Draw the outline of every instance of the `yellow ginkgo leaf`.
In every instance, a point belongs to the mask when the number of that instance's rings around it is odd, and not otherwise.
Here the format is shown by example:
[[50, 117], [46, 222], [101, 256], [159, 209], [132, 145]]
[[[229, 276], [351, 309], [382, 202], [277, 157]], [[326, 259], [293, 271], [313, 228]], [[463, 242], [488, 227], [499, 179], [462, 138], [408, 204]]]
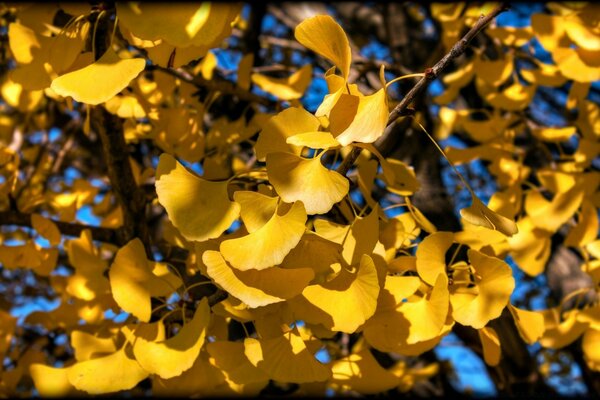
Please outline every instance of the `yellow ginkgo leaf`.
[[144, 245], [138, 237], [128, 243], [117, 252], [115, 259], [109, 271], [109, 279], [113, 296], [118, 305], [125, 311], [134, 315], [141, 321], [148, 322], [151, 316], [151, 296], [166, 296], [178, 289], [182, 284], [181, 279], [168, 270], [165, 264], [156, 264], [147, 260]]
[[582, 340], [582, 347], [584, 358], [590, 369], [596, 371], [600, 371], [600, 346], [597, 345], [600, 340], [600, 330], [588, 328], [583, 335]]
[[141, 381], [149, 375], [148, 371], [144, 370], [137, 361], [128, 354], [127, 346], [124, 347], [110, 355], [76, 363], [70, 367], [67, 372], [67, 376], [70, 383], [76, 388], [91, 394], [102, 394], [116, 392], [133, 388]]
[[[242, 89], [246, 90], [250, 90], [251, 78], [251, 73], [252, 67], [254, 63], [254, 54], [250, 53], [243, 56], [238, 65], [237, 79], [237, 83]], [[205, 77], [205, 79], [211, 79], [206, 77]], [[216, 56], [215, 61], [216, 63]]]
[[319, 15], [305, 20], [298, 25], [295, 30], [295, 38], [303, 45], [311, 50], [333, 62], [340, 70], [344, 78], [348, 79], [351, 61], [351, 51], [347, 37], [344, 31], [338, 23], [329, 15]]
[[386, 159], [380, 161], [383, 172], [383, 178], [387, 185], [386, 188], [391, 192], [403, 196], [408, 196], [414, 194], [419, 189], [420, 185], [412, 168], [401, 161], [390, 158]]
[[446, 265], [445, 254], [452, 244], [454, 236], [451, 232], [435, 232], [426, 237], [419, 245], [416, 252], [416, 268], [419, 275], [423, 281], [433, 286], [440, 273], [446, 273]]
[[356, 217], [352, 224], [348, 225], [340, 225], [324, 219], [315, 219], [314, 224], [316, 232], [323, 237], [333, 242], [340, 244], [343, 248], [342, 255], [345, 261], [350, 265], [356, 264], [360, 262], [363, 254], [371, 254], [378, 240], [379, 222], [379, 209], [377, 205], [367, 216], [361, 217]]
[[337, 147], [339, 146], [339, 142], [328, 132], [320, 131], [312, 132], [301, 133], [291, 136], [287, 138], [286, 143], [291, 144], [297, 146], [304, 146], [309, 147], [315, 149], [325, 149]]
[[226, 341], [215, 341], [217, 342], [207, 343], [206, 348], [211, 357], [210, 362], [224, 372], [230, 380], [239, 385], [259, 382], [265, 385], [268, 381], [269, 377], [266, 372], [252, 364], [244, 354], [245, 350], [244, 343], [240, 342]]
[[599, 222], [597, 211], [597, 209], [592, 202], [584, 198], [582, 202], [581, 212], [578, 217], [577, 225], [570, 230], [564, 242], [565, 246], [581, 247], [593, 242], [597, 237]]
[[409, 301], [402, 304], [400, 310], [405, 317], [410, 323], [409, 334], [406, 340], [408, 344], [414, 344], [432, 339], [439, 335], [445, 323], [448, 314], [449, 304], [448, 278], [444, 271], [436, 277], [435, 284], [430, 292], [417, 301]]
[[577, 128], [570, 126], [572, 127], [552, 128], [541, 128], [531, 129], [534, 136], [541, 140], [549, 142], [560, 142], [568, 140], [575, 134]]
[[493, 328], [489, 327], [485, 327], [478, 330], [479, 337], [482, 345], [484, 361], [485, 361], [487, 365], [494, 366], [498, 365], [500, 361], [501, 351], [501, 346], [499, 338], [496, 332]]
[[314, 270], [317, 282], [321, 282], [329, 273], [333, 272], [331, 265], [341, 261], [342, 246], [318, 234], [311, 231], [306, 231], [296, 247], [290, 251], [283, 261], [281, 266], [286, 269], [291, 268], [293, 269], [309, 267]]
[[229, 266], [218, 251], [207, 250], [202, 255], [202, 260], [207, 268], [207, 273], [220, 287], [252, 308], [259, 307], [283, 301], [296, 296], [303, 290], [314, 277], [314, 271], [310, 268], [286, 269], [274, 267], [259, 271], [255, 270], [240, 271]]
[[[533, 225], [550, 233], [556, 232], [563, 224], [569, 220], [582, 203], [584, 195], [584, 190], [581, 185], [577, 185], [563, 193], [557, 193], [550, 202], [545, 202], [535, 203], [537, 206], [529, 206], [526, 200], [525, 206], [527, 211], [531, 218]], [[541, 196], [539, 193], [537, 196]]]
[[[297, 245], [306, 230], [305, 225], [307, 217], [302, 202], [296, 202], [289, 208], [280, 206], [267, 223], [257, 230], [243, 237], [223, 241], [220, 246], [221, 254], [232, 266], [241, 271], [252, 270], [262, 270], [280, 264], [288, 253]], [[283, 213], [283, 209], [287, 209], [287, 212]]]
[[251, 75], [251, 80], [263, 90], [282, 100], [288, 101], [301, 98], [312, 80], [312, 65], [307, 64], [289, 76], [284, 78], [275, 78], [256, 73]]
[[321, 124], [317, 118], [303, 108], [299, 107], [290, 107], [273, 116], [262, 126], [262, 130], [254, 147], [254, 151], [256, 151], [256, 158], [260, 161], [264, 161], [267, 154], [278, 151], [287, 152], [299, 155], [302, 150], [302, 147], [286, 143], [286, 139], [299, 133], [309, 132], [313, 132], [318, 130]]
[[12, 55], [17, 62], [21, 64], [28, 64], [32, 62], [36, 53], [39, 53], [41, 45], [40, 40], [34, 31], [28, 27], [17, 22], [11, 22], [8, 26], [8, 35], [9, 45]]
[[593, 51], [582, 48], [575, 49], [568, 47], [563, 48], [557, 48], [553, 50], [552, 55], [554, 60], [560, 71], [566, 78], [571, 79], [577, 82], [593, 82], [600, 79], [600, 63], [598, 60], [598, 51]]
[[117, 349], [114, 338], [110, 336], [108, 337], [103, 337], [86, 332], [82, 330], [73, 330], [71, 334], [71, 346], [73, 347], [75, 354], [76, 361], [85, 361], [91, 359], [94, 355], [104, 353], [114, 353]]
[[476, 56], [474, 60], [474, 67], [477, 77], [489, 84], [495, 86], [499, 86], [508, 79], [513, 71], [513, 58], [510, 54], [512, 53], [507, 53], [505, 57], [497, 60], [485, 60], [480, 56]]
[[227, 190], [228, 181], [218, 182], [207, 181], [191, 173], [170, 155], [163, 153], [160, 157], [156, 173], [156, 190], [160, 204], [164, 206], [173, 224], [187, 240], [196, 241], [202, 241], [219, 237], [237, 219], [240, 209], [239, 204], [230, 201]]
[[123, 96], [116, 96], [108, 100], [105, 105], [107, 111], [122, 118], [142, 118], [146, 117], [146, 112], [142, 106], [140, 101], [134, 96], [128, 95]]
[[38, 214], [32, 214], [31, 219], [32, 227], [43, 237], [49, 241], [51, 245], [55, 246], [59, 244], [61, 239], [61, 234], [58, 228], [55, 223], [48, 219]]
[[226, 380], [223, 372], [210, 363], [206, 354], [202, 352], [192, 367], [184, 372], [179, 376], [168, 379], [163, 379], [157, 376], [153, 378], [152, 392], [154, 396], [161, 397], [173, 397], [210, 396], [215, 394], [215, 388]]
[[580, 336], [588, 328], [589, 322], [580, 321], [577, 317], [578, 310], [572, 310], [568, 312], [561, 318], [561, 306], [540, 311], [544, 318], [545, 331], [539, 341], [542, 347], [553, 349], [558, 349], [567, 346], [577, 340]]
[[351, 390], [365, 395], [382, 393], [392, 389], [400, 384], [400, 380], [391, 372], [383, 368], [375, 359], [366, 346], [357, 353], [336, 360], [331, 367], [332, 373], [331, 383], [343, 390]]
[[357, 96], [343, 93], [333, 107], [329, 115], [331, 133], [343, 147], [353, 142], [366, 143], [371, 143], [377, 140], [383, 133], [386, 127], [389, 115], [387, 97], [385, 89], [381, 89], [373, 94], [366, 96]]
[[62, 96], [70, 96], [78, 102], [94, 105], [102, 103], [110, 99], [126, 88], [129, 84], [145, 67], [146, 62], [143, 58], [127, 59], [121, 59], [112, 49], [108, 49], [97, 61], [86, 67], [60, 76], [52, 81], [51, 88], [58, 94]]
[[192, 319], [188, 322], [178, 331], [176, 335], [166, 340], [157, 342], [147, 340], [139, 336], [133, 345], [133, 349], [135, 357], [144, 370], [157, 375], [164, 379], [167, 379], [181, 375], [185, 371], [191, 368], [196, 360], [204, 343], [205, 332], [210, 320], [210, 309], [207, 298], [203, 298], [199, 303]]
[[121, 3], [117, 5], [117, 12], [119, 23], [123, 25], [137, 37], [147, 40], [163, 40], [176, 47], [201, 46], [211, 46], [231, 32], [231, 23], [237, 15], [241, 7], [237, 4], [222, 4], [209, 2], [183, 4], [174, 9], [166, 4]]
[[543, 335], [545, 328], [544, 317], [541, 313], [520, 309], [509, 304], [509, 308], [516, 326], [521, 336], [526, 343], [532, 344], [538, 340]]
[[274, 215], [277, 209], [278, 197], [272, 197], [257, 192], [245, 191], [236, 191], [233, 196], [235, 201], [240, 204], [240, 215], [248, 232], [252, 233], [263, 227]]
[[67, 377], [68, 368], [55, 368], [41, 364], [34, 363], [30, 365], [29, 370], [36, 389], [40, 396], [52, 398], [55, 397], [66, 397], [74, 388], [70, 383]]
[[491, 229], [497, 230], [508, 236], [512, 236], [519, 231], [515, 222], [491, 210], [481, 202], [478, 197], [472, 194], [472, 205], [466, 208], [460, 210], [461, 216], [467, 221], [472, 224], [485, 227]]
[[325, 366], [318, 362], [308, 350], [304, 342], [301, 337], [294, 329], [276, 338], [258, 340], [250, 338], [244, 340], [244, 352], [251, 364], [265, 372], [271, 379], [283, 382], [297, 383], [326, 381], [331, 375], [331, 371]]
[[276, 152], [267, 154], [266, 163], [269, 180], [281, 198], [288, 203], [302, 201], [308, 214], [323, 214], [331, 210], [334, 204], [342, 200], [349, 190], [349, 183], [347, 179], [335, 171], [330, 170], [323, 166], [319, 157], [311, 159], [307, 159], [288, 153]]
[[296, 107], [291, 107], [282, 111], [269, 119], [263, 127], [255, 146], [256, 157], [260, 161], [264, 161], [268, 153], [275, 152], [288, 152], [299, 155], [302, 149], [302, 147], [286, 143], [287, 138], [301, 133], [317, 131], [320, 125], [319, 120], [312, 114], [302, 108]]
[[540, 274], [544, 271], [546, 264], [551, 252], [551, 245], [550, 234], [541, 229], [535, 227], [530, 217], [526, 216], [518, 221], [519, 232], [507, 240], [510, 248], [510, 253], [516, 264], [527, 274], [534, 277]]
[[[348, 333], [352, 333], [375, 313], [380, 288], [376, 269], [372, 259], [367, 254], [363, 255], [355, 273], [348, 272], [344, 267], [335, 279], [321, 285], [312, 285], [303, 290], [302, 295], [310, 304], [330, 316], [332, 323], [331, 329]], [[339, 307], [341, 303], [345, 307]]]
[[452, 306], [452, 316], [458, 323], [480, 329], [484, 327], [491, 320], [497, 318], [508, 303], [511, 294], [515, 286], [515, 282], [510, 267], [503, 261], [497, 258], [489, 256], [469, 248], [467, 255], [475, 271], [475, 289], [458, 288], [451, 294], [450, 299]]

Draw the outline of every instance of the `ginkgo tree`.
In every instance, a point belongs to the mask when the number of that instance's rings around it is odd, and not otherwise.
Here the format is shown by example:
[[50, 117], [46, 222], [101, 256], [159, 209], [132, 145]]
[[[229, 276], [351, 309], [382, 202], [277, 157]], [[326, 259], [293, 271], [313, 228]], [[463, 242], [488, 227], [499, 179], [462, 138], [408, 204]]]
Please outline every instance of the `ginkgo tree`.
[[[600, 78], [600, 7], [591, 3], [542, 4], [524, 27], [500, 25], [495, 20], [509, 14], [510, 4], [397, 4], [352, 5], [209, 3], [112, 3], [1, 5], [0, 225], [0, 356], [0, 396], [81, 396], [98, 394], [196, 396], [399, 394], [452, 395], [460, 391], [452, 376], [461, 368], [441, 359], [438, 352], [452, 337], [484, 363], [481, 371], [502, 395], [558, 393], [551, 378], [578, 375], [589, 394], [600, 390], [600, 336], [598, 206], [600, 131], [597, 82]], [[386, 44], [387, 56], [366, 57], [368, 34]], [[43, 309], [30, 306], [41, 298], [49, 306]]]

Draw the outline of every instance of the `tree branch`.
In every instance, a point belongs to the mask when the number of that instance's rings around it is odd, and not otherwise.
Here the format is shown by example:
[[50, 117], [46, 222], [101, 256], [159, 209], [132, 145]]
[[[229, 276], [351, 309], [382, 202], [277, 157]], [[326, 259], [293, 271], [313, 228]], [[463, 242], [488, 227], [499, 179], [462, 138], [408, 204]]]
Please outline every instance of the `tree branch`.
[[[426, 89], [430, 82], [436, 79], [439, 75], [448, 65], [452, 61], [464, 53], [470, 41], [497, 16], [508, 9], [507, 5], [502, 3], [488, 14], [480, 17], [475, 25], [467, 32], [463, 38], [454, 45], [448, 53], [431, 68], [427, 69], [424, 76], [417, 83], [397, 105], [390, 113], [387, 123], [388, 126], [395, 122], [397, 118], [406, 115], [410, 104]], [[363, 148], [354, 147], [350, 153], [346, 156], [336, 171], [344, 176], [355, 162]]]
[[[88, 229], [91, 231], [93, 239], [104, 242], [118, 244], [118, 237], [116, 229], [98, 227], [75, 223], [71, 223], [60, 221], [52, 220], [62, 234], [70, 236], [79, 237], [84, 229]], [[5, 211], [0, 213], [0, 225], [16, 225], [24, 227], [32, 228], [31, 219], [31, 214], [23, 213], [16, 211]]]

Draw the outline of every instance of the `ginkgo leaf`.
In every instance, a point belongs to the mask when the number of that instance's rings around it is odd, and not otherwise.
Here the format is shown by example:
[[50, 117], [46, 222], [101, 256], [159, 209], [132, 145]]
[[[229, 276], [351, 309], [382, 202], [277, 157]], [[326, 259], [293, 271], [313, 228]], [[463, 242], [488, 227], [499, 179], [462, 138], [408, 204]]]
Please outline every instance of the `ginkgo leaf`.
[[286, 269], [290, 268], [295, 269], [309, 267], [313, 269], [315, 273], [315, 278], [318, 283], [332, 272], [331, 265], [341, 261], [342, 246], [318, 234], [311, 231], [306, 231], [299, 242], [297, 246], [290, 251], [283, 261], [281, 266]]
[[344, 31], [338, 23], [329, 15], [318, 15], [303, 21], [295, 28], [295, 38], [303, 45], [311, 50], [333, 62], [340, 70], [344, 78], [348, 79], [351, 61], [351, 51], [347, 37]]
[[511, 255], [518, 266], [527, 274], [535, 277], [543, 272], [551, 252], [551, 244], [550, 235], [543, 230], [535, 227], [530, 217], [526, 216], [518, 221], [519, 232], [508, 239]]
[[498, 335], [494, 329], [490, 327], [485, 327], [478, 330], [479, 337], [482, 345], [483, 351], [484, 360], [487, 365], [494, 366], [498, 365], [500, 361], [501, 353], [501, 344]]
[[402, 196], [408, 196], [414, 194], [419, 189], [420, 185], [412, 168], [411, 168], [401, 161], [390, 158], [384, 160], [380, 160], [383, 172], [383, 178], [387, 184], [387, 190]]
[[17, 22], [11, 22], [8, 26], [8, 37], [10, 50], [15, 60], [16, 61], [21, 64], [28, 64], [32, 62], [34, 58], [34, 54], [39, 51], [41, 44], [34, 30]]
[[252, 270], [262, 270], [280, 264], [288, 253], [297, 245], [306, 230], [305, 225], [307, 217], [302, 202], [295, 202], [284, 215], [281, 205], [265, 225], [253, 232], [243, 237], [223, 241], [220, 246], [221, 255], [233, 266], [241, 271]]
[[207, 396], [214, 395], [216, 387], [225, 381], [225, 376], [223, 372], [210, 363], [205, 353], [201, 353], [191, 368], [176, 377], [168, 379], [163, 379], [157, 376], [153, 380], [152, 392], [154, 396], [161, 397], [176, 397]]
[[449, 302], [448, 279], [446, 273], [442, 272], [437, 276], [431, 292], [414, 302], [409, 301], [402, 304], [400, 310], [410, 323], [409, 334], [406, 340], [408, 344], [413, 344], [419, 342], [430, 340], [439, 335], [445, 323], [449, 307]]
[[568, 221], [575, 212], [580, 206], [583, 200], [584, 192], [583, 188], [579, 185], [573, 187], [566, 192], [562, 193], [557, 193], [554, 197], [551, 202], [547, 202], [530, 208], [526, 202], [526, 209], [529, 208], [528, 213], [534, 226], [545, 230], [548, 232], [554, 232], [559, 229], [561, 225]]
[[49, 241], [51, 245], [55, 246], [59, 244], [61, 240], [61, 234], [58, 228], [55, 223], [48, 219], [38, 214], [32, 214], [31, 219], [32, 227], [42, 236]]
[[240, 215], [248, 232], [252, 233], [263, 227], [274, 215], [277, 209], [278, 197], [272, 197], [257, 192], [245, 191], [236, 191], [233, 196], [235, 201], [240, 205]]
[[452, 316], [458, 323], [480, 329], [484, 327], [491, 320], [497, 318], [508, 303], [511, 294], [515, 286], [515, 282], [510, 267], [500, 259], [486, 255], [470, 248], [467, 253], [470, 261], [475, 271], [475, 286], [476, 290], [464, 288], [457, 289], [451, 294], [450, 299], [452, 306]]
[[345, 390], [350, 390], [358, 392], [365, 395], [381, 393], [392, 389], [400, 384], [400, 380], [391, 372], [381, 367], [367, 348], [363, 348], [361, 351], [339, 359], [334, 362], [331, 368], [332, 372], [332, 377], [331, 382]]
[[109, 272], [109, 278], [113, 296], [118, 305], [127, 312], [132, 314], [144, 322], [149, 322], [151, 315], [151, 296], [167, 296], [181, 286], [181, 279], [168, 270], [164, 264], [157, 269], [147, 260], [144, 246], [140, 239], [136, 238], [128, 243], [118, 251]]
[[475, 225], [487, 227], [487, 228], [497, 230], [508, 236], [512, 236], [519, 231], [515, 222], [491, 210], [480, 201], [474, 194], [472, 197], [472, 205], [466, 208], [460, 210], [460, 213], [463, 218], [470, 223]]
[[568, 140], [574, 135], [576, 131], [576, 127], [563, 127], [561, 128], [540, 128], [532, 129], [532, 134], [541, 140], [551, 142], [560, 142]]
[[207, 2], [197, 3], [181, 4], [174, 9], [166, 4], [149, 4], [125, 3], [117, 5], [117, 13], [120, 24], [124, 24], [135, 36], [148, 40], [155, 40], [162, 39], [176, 47], [201, 46], [211, 46], [231, 31], [231, 24], [240, 10], [240, 4], [223, 4]]
[[266, 161], [269, 180], [281, 198], [289, 204], [300, 200], [304, 204], [307, 214], [323, 214], [331, 210], [334, 204], [342, 200], [349, 190], [349, 183], [347, 179], [335, 171], [330, 170], [323, 166], [319, 157], [311, 159], [306, 159], [289, 153], [276, 152], [267, 154]]
[[156, 189], [159, 201], [165, 208], [173, 224], [187, 240], [202, 241], [218, 237], [237, 219], [240, 209], [239, 204], [230, 201], [227, 190], [228, 181], [214, 182], [205, 180], [191, 173], [170, 155], [163, 153], [160, 157], [158, 166], [156, 170]]
[[[344, 268], [337, 277], [331, 281], [320, 285], [312, 285], [303, 290], [302, 295], [310, 304], [319, 309], [331, 317], [332, 321], [331, 329], [348, 333], [352, 333], [375, 313], [380, 288], [376, 269], [372, 259], [368, 255], [363, 254], [356, 273], [351, 273]], [[345, 307], [338, 307], [341, 303]]]
[[286, 269], [275, 267], [265, 269], [260, 271], [254, 270], [240, 271], [230, 267], [220, 253], [216, 251], [209, 250], [202, 253], [202, 260], [207, 268], [207, 273], [220, 287], [252, 308], [259, 307], [283, 301], [296, 296], [303, 290], [314, 277], [314, 272], [311, 268]]
[[238, 384], [245, 384], [258, 382], [266, 385], [269, 379], [269, 377], [266, 372], [251, 363], [246, 356], [244, 343], [240, 342], [226, 341], [218, 341], [207, 343], [206, 348], [211, 357], [211, 363], [226, 373], [227, 378]]
[[416, 268], [421, 279], [430, 285], [434, 286], [440, 272], [446, 274], [446, 266], [445, 255], [447, 251], [453, 243], [453, 234], [450, 232], [435, 232], [426, 237], [419, 245], [416, 252]]
[[[127, 87], [132, 80], [138, 76], [141, 71], [145, 68], [146, 62], [143, 58], [127, 59], [122, 59], [110, 47], [97, 61], [86, 67], [60, 76], [52, 81], [51, 88], [58, 94], [62, 96], [70, 96], [78, 102], [94, 105], [102, 103], [110, 99]], [[97, 78], [102, 76], [102, 80]]]
[[584, 198], [582, 202], [581, 212], [580, 212], [577, 225], [570, 230], [564, 242], [565, 246], [582, 247], [594, 241], [597, 237], [599, 221], [596, 207], [588, 200]]
[[318, 362], [307, 349], [304, 342], [299, 334], [293, 330], [275, 338], [258, 340], [250, 338], [244, 339], [244, 352], [251, 364], [266, 372], [268, 376], [272, 379], [283, 382], [299, 383], [321, 381], [327, 380], [331, 375], [331, 371], [325, 366]]
[[301, 147], [286, 143], [287, 138], [301, 133], [317, 131], [320, 125], [319, 120], [312, 114], [302, 108], [296, 107], [290, 107], [271, 117], [263, 127], [254, 148], [258, 161], [264, 161], [268, 153], [277, 152], [287, 152], [299, 155], [302, 149]]
[[325, 149], [337, 147], [339, 146], [339, 142], [328, 132], [320, 131], [315, 132], [311, 132], [301, 133], [291, 136], [286, 139], [286, 143], [291, 144], [297, 146], [304, 146], [309, 147], [315, 149]]
[[591, 328], [588, 328], [584, 333], [582, 339], [582, 350], [586, 361], [591, 370], [599, 371], [600, 361], [600, 347], [597, 345], [600, 340], [600, 330]]
[[138, 362], [130, 356], [126, 350], [127, 346], [124, 347], [112, 354], [102, 357], [96, 358], [86, 361], [76, 363], [70, 367], [67, 372], [67, 376], [70, 383], [76, 388], [91, 394], [99, 394], [110, 393], [133, 388], [150, 374], [137, 363]]
[[[389, 113], [388, 108], [387, 97], [385, 89], [381, 89], [371, 95], [358, 97], [353, 95], [343, 94], [331, 110], [329, 117], [331, 125], [330, 130], [337, 141], [343, 146], [345, 146], [353, 142], [366, 143], [372, 143], [382, 136], [387, 124]], [[348, 102], [353, 103], [354, 107], [348, 107]]]
[[342, 256], [349, 266], [360, 262], [363, 254], [371, 254], [373, 251], [377, 242], [379, 227], [379, 209], [377, 205], [367, 216], [355, 218], [351, 225], [340, 225], [324, 219], [316, 219], [314, 222], [315, 231], [323, 237], [343, 246]]
[[588, 327], [588, 322], [580, 321], [577, 317], [577, 310], [568, 311], [562, 319], [560, 307], [540, 311], [544, 318], [545, 331], [539, 341], [542, 347], [553, 349], [559, 349], [568, 345], [577, 340], [580, 336]]
[[521, 336], [526, 343], [532, 344], [538, 340], [543, 334], [545, 329], [544, 316], [538, 312], [520, 309], [509, 304], [509, 308], [516, 326]]
[[91, 359], [95, 354], [108, 353], [114, 353], [117, 349], [114, 338], [112, 337], [102, 337], [80, 330], [73, 330], [71, 334], [71, 345], [75, 352], [75, 357], [77, 361], [85, 361]]
[[282, 100], [293, 100], [302, 97], [312, 79], [312, 65], [307, 64], [289, 76], [284, 78], [275, 78], [256, 73], [251, 75], [251, 80], [263, 90]]
[[41, 364], [34, 363], [30, 365], [29, 370], [36, 389], [40, 396], [52, 398], [55, 397], [66, 397], [74, 388], [69, 381], [67, 377], [68, 368], [55, 368]]
[[165, 380], [180, 375], [185, 371], [191, 368], [196, 360], [204, 343], [205, 332], [210, 320], [210, 309], [207, 298], [203, 298], [199, 303], [192, 319], [188, 322], [178, 331], [176, 335], [163, 341], [156, 342], [147, 340], [139, 336], [133, 346], [133, 351], [136, 359], [145, 371], [158, 375]]

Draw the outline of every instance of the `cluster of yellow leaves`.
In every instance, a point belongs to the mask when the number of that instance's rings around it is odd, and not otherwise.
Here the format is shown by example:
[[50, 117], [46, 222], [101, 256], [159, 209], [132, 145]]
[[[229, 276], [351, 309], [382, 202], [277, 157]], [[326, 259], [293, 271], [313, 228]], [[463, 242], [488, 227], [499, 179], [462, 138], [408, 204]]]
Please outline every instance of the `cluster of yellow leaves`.
[[[516, 220], [519, 232], [510, 237], [504, 237], [482, 227], [473, 226], [469, 217], [463, 214], [463, 231], [455, 234], [455, 240], [498, 258], [511, 257], [522, 271], [533, 277], [543, 273], [551, 254], [551, 240], [560, 230], [564, 237], [563, 245], [578, 251], [583, 259], [581, 269], [590, 275], [593, 286], [580, 289], [568, 297], [583, 295], [589, 291], [597, 291], [598, 281], [598, 218], [600, 174], [590, 166], [600, 153], [600, 138], [597, 126], [599, 107], [586, 99], [591, 83], [599, 79], [600, 30], [596, 16], [600, 9], [596, 3], [566, 4], [552, 3], [547, 5], [554, 15], [533, 14], [530, 28], [495, 27], [487, 31], [494, 40], [499, 59], [488, 60], [478, 51], [466, 66], [442, 79], [447, 89], [435, 100], [442, 105], [437, 133], [440, 139], [455, 131], [461, 132], [476, 142], [477, 146], [464, 149], [447, 148], [446, 152], [452, 163], [459, 164], [479, 159], [488, 163], [490, 172], [496, 179], [499, 189], [490, 199], [489, 208], [502, 216]], [[600, 371], [596, 339], [598, 335], [598, 305], [593, 305], [580, 310], [564, 311], [562, 305], [534, 312], [510, 308], [520, 332], [527, 343], [538, 341], [545, 348], [558, 349], [570, 344], [583, 335], [582, 345], [588, 367]], [[567, 127], [540, 127], [527, 124], [521, 111], [528, 107], [539, 87], [560, 87], [572, 80], [567, 101], [567, 109], [577, 109], [578, 115]], [[558, 146], [560, 156], [547, 165], [534, 171], [525, 164], [526, 153], [514, 141], [528, 136], [547, 149]], [[460, 90], [474, 80], [476, 91], [492, 109], [469, 110], [450, 105]], [[535, 67], [517, 67], [515, 59], [528, 57], [523, 47], [535, 37], [550, 54], [555, 64], [546, 64], [529, 56]], [[449, 15], [458, 16], [464, 11], [460, 24], [473, 16], [459, 4], [438, 7], [434, 16], [444, 24], [451, 24]], [[576, 137], [577, 148], [573, 154], [564, 154], [561, 144]], [[450, 41], [455, 33], [451, 28], [445, 34]]]
[[[52, 26], [52, 12], [22, 8], [9, 28], [9, 46], [17, 65], [0, 89], [9, 106], [31, 112], [46, 98], [101, 106], [123, 119], [127, 142], [150, 139], [163, 150], [155, 172], [132, 163], [138, 184], [154, 176], [158, 202], [167, 212], [164, 239], [189, 251], [185, 270], [147, 259], [145, 246], [137, 239], [120, 248], [95, 245], [88, 230], [65, 244], [72, 275], [52, 275], [61, 239], [53, 222], [35, 213], [30, 224], [52, 247], [41, 248], [29, 238], [20, 246], [0, 246], [0, 260], [6, 268], [26, 267], [49, 278], [62, 303], [56, 310], [29, 314], [25, 322], [67, 331], [76, 357], [61, 367], [50, 367], [41, 351], [20, 360], [17, 368], [1, 374], [0, 394], [15, 388], [23, 374], [29, 373], [42, 396], [110, 393], [130, 389], [149, 377], [154, 395], [256, 395], [271, 381], [300, 384], [300, 394], [322, 393], [325, 388], [369, 394], [395, 389], [405, 393], [417, 382], [437, 374], [437, 364], [415, 369], [402, 360], [385, 369], [378, 363], [370, 349], [413, 357], [434, 348], [456, 323], [478, 330], [486, 363], [497, 366], [502, 355], [498, 333], [489, 325], [507, 306], [524, 341], [555, 349], [568, 345], [582, 335], [584, 354], [591, 368], [600, 369], [598, 306], [567, 312], [558, 307], [540, 311], [521, 310], [508, 302], [516, 283], [504, 258], [509, 254], [529, 276], [541, 274], [549, 256], [551, 237], [566, 224], [571, 226], [565, 244], [579, 249], [587, 258], [582, 267], [598, 286], [598, 173], [587, 171], [598, 152], [597, 106], [585, 99], [586, 87], [594, 78], [597, 33], [588, 8], [561, 11], [552, 21], [553, 31], [540, 41], [552, 53], [557, 65], [538, 64], [536, 69], [515, 69], [516, 51], [534, 35], [529, 29], [494, 28], [490, 33], [504, 58], [491, 60], [478, 52], [467, 66], [443, 79], [447, 90], [435, 100], [442, 106], [438, 138], [460, 130], [480, 144], [473, 149], [447, 149], [448, 158], [457, 165], [478, 158], [488, 161], [500, 188], [486, 207], [472, 190], [472, 205], [462, 211], [463, 231], [455, 233], [438, 231], [408, 199], [406, 213], [388, 218], [372, 196], [376, 178], [385, 182], [387, 191], [408, 198], [420, 188], [412, 168], [398, 160], [382, 157], [371, 144], [383, 135], [390, 114], [385, 81], [377, 92], [365, 95], [350, 81], [351, 51], [345, 32], [330, 16], [317, 16], [299, 23], [294, 35], [300, 43], [334, 65], [324, 74], [329, 92], [313, 115], [297, 103], [313, 77], [310, 64], [281, 79], [251, 72], [253, 58], [247, 54], [240, 62], [237, 87], [247, 90], [251, 82], [291, 106], [271, 116], [257, 112], [251, 121], [219, 119], [206, 128], [204, 115], [219, 94], [213, 92], [202, 102], [192, 95], [196, 88], [160, 70], [144, 73], [148, 57], [154, 65], [174, 69], [201, 58], [191, 72], [210, 80], [217, 62], [211, 50], [230, 34], [242, 6], [235, 4], [187, 4], [166, 10], [164, 4], [117, 4], [117, 26], [126, 44], [112, 43], [101, 56], [86, 46], [90, 35], [89, 10], [73, 7], [65, 10], [75, 18], [63, 30]], [[39, 190], [19, 205], [26, 212], [44, 203], [62, 221], [72, 221], [82, 205], [92, 205], [105, 226], [118, 227], [123, 219], [110, 194], [94, 205], [97, 189], [81, 179], [61, 193]], [[580, 111], [573, 126], [531, 129], [518, 121], [540, 86], [559, 86], [574, 78], [571, 105]], [[534, 172], [540, 187], [522, 189], [532, 174], [514, 140], [524, 132], [545, 143], [559, 143], [579, 134], [579, 150], [568, 160]], [[357, 185], [368, 206], [359, 212], [353, 209], [349, 179], [335, 171], [330, 155], [346, 155], [353, 145], [366, 149], [358, 162]], [[466, 20], [475, 18], [480, 10], [462, 5], [435, 5], [431, 11], [444, 27], [444, 43], [455, 43]], [[230, 295], [212, 308], [206, 299], [191, 302], [186, 277], [203, 276]], [[462, 88], [474, 81], [476, 91], [492, 109], [482, 121], [473, 111], [448, 107]], [[4, 148], [0, 157], [3, 203], [18, 184], [19, 155]], [[258, 166], [230, 156], [231, 147], [250, 140], [260, 130], [254, 149]], [[253, 323], [256, 333], [242, 341], [230, 341], [226, 330], [230, 322]], [[0, 313], [0, 355], [5, 351], [16, 327], [14, 318]], [[346, 354], [332, 337], [338, 334], [363, 334]], [[108, 311], [128, 313], [125, 323], [105, 320]], [[202, 162], [202, 177], [187, 169], [178, 159], [191, 163]], [[319, 351], [327, 351], [331, 362], [317, 361]], [[468, 248], [465, 259], [455, 261], [461, 247]], [[343, 217], [336, 223], [327, 218], [337, 212]]]

